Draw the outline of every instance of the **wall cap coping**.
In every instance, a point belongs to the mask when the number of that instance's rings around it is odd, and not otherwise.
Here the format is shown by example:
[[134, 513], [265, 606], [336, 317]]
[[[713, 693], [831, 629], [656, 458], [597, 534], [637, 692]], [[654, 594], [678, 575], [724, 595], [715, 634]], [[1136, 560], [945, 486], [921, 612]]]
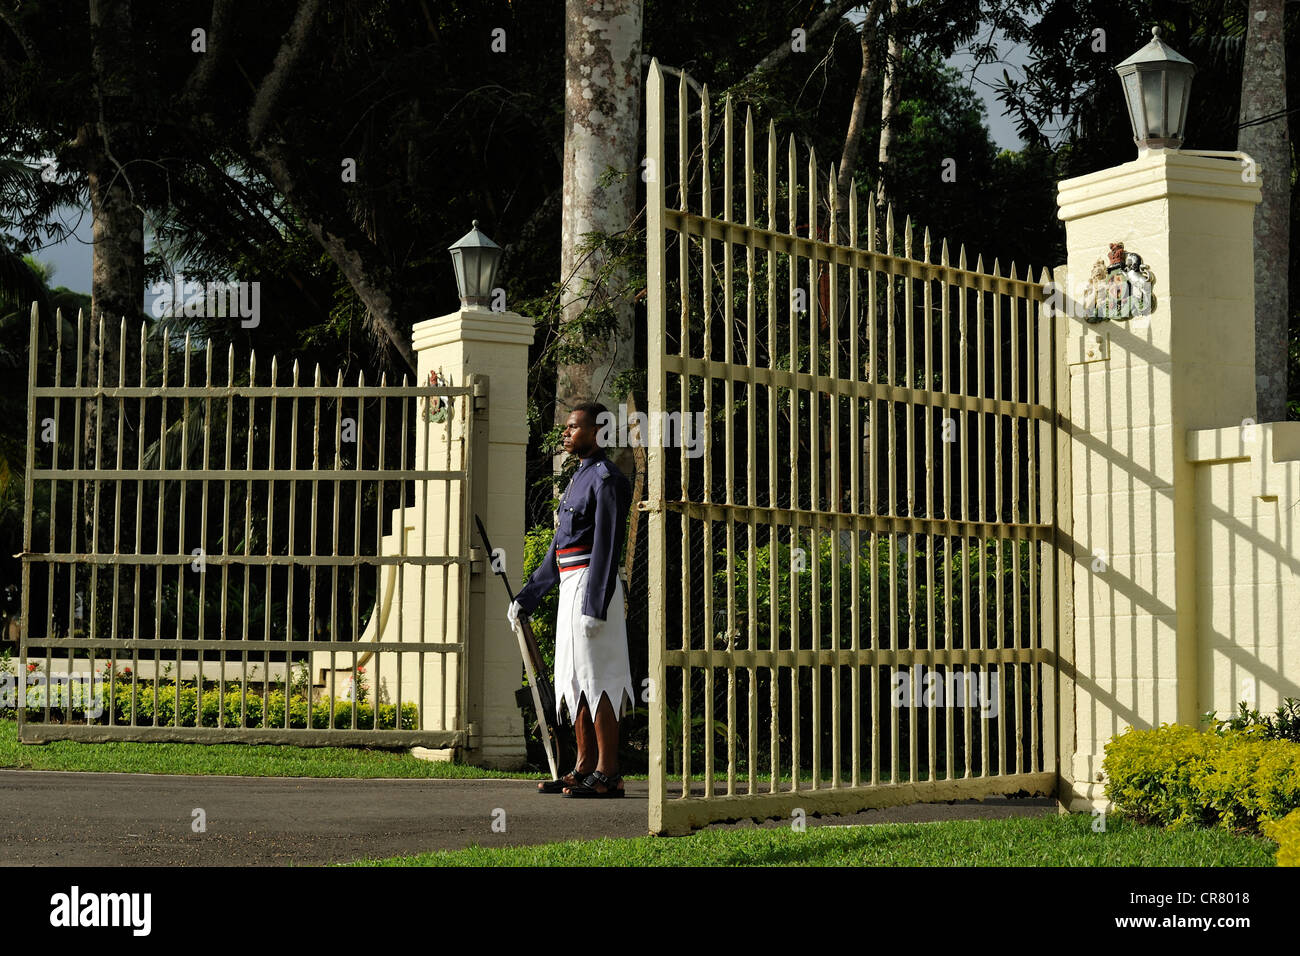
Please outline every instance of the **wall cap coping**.
[[412, 344], [416, 352], [457, 341], [470, 341], [531, 346], [536, 332], [533, 320], [512, 312], [497, 312], [481, 308], [469, 308], [416, 323], [412, 330]]
[[1205, 155], [1177, 150], [1149, 151], [1131, 162], [1058, 182], [1058, 217], [1067, 222], [1084, 216], [1139, 203], [1175, 197], [1205, 198], [1242, 203], [1259, 203], [1262, 195], [1257, 172], [1255, 183], [1242, 181], [1242, 156], [1238, 154], [1215, 154]]
[[[1251, 461], [1253, 476], [1253, 494], [1259, 497], [1274, 497], [1289, 487], [1288, 481], [1290, 474], [1300, 470], [1300, 422], [1287, 421], [1236, 426], [1224, 428], [1188, 430], [1186, 448], [1187, 461], [1196, 464], [1219, 464], [1234, 461]], [[1253, 433], [1253, 440], [1248, 439], [1248, 427]]]

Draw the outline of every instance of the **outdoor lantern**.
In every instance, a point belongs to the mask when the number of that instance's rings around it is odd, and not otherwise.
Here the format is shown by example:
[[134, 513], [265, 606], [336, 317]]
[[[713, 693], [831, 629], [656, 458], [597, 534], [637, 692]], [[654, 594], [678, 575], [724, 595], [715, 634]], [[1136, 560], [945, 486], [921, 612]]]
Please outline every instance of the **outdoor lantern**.
[[477, 306], [487, 306], [492, 294], [494, 278], [502, 252], [501, 248], [478, 229], [478, 220], [474, 220], [472, 230], [449, 248], [453, 261], [462, 307]]
[[1183, 140], [1194, 65], [1163, 42], [1159, 35], [1159, 27], [1152, 27], [1152, 41], [1116, 67], [1121, 79], [1135, 141], [1141, 153], [1152, 148], [1179, 148]]

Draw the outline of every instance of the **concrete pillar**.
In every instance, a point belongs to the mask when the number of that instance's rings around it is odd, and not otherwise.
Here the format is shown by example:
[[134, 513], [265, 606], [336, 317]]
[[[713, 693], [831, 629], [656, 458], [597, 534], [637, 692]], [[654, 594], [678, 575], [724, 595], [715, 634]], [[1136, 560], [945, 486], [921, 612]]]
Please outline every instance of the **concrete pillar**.
[[[1069, 792], [1061, 797], [1073, 810], [1104, 804], [1102, 765], [1106, 741], [1130, 725], [1145, 729], [1166, 722], [1197, 725], [1195, 477], [1185, 449], [1189, 430], [1240, 425], [1255, 416], [1253, 254], [1253, 214], [1261, 192], [1239, 158], [1153, 150], [1130, 163], [1060, 183], [1059, 214], [1067, 229], [1068, 267], [1055, 280], [1068, 291], [1067, 350], [1072, 509], [1074, 658], [1073, 663], [1075, 739], [1061, 741]], [[1112, 242], [1140, 255], [1153, 274], [1154, 308], [1147, 317], [1090, 323], [1078, 313], [1097, 260], [1105, 260]]]
[[[429, 505], [423, 516], [434, 543], [433, 553], [441, 553], [444, 532], [449, 537], [452, 554], [461, 546], [465, 535], [477, 558], [469, 585], [468, 638], [470, 669], [464, 723], [469, 732], [467, 759], [481, 765], [503, 768], [523, 767], [526, 755], [522, 719], [514, 697], [520, 685], [521, 663], [516, 639], [505, 617], [508, 606], [505, 589], [493, 576], [473, 522], [475, 512], [482, 518], [495, 548], [502, 552], [514, 588], [522, 584], [526, 460], [528, 353], [535, 333], [532, 320], [512, 312], [494, 312], [482, 307], [472, 307], [416, 324], [413, 329], [413, 345], [418, 357], [418, 381], [424, 385], [435, 371], [450, 385], [469, 385], [472, 376], [486, 377], [487, 395], [478, 402], [476, 435], [466, 435], [462, 426], [429, 430], [428, 468], [438, 470], [446, 459], [445, 441], [470, 441], [472, 471], [470, 520], [467, 528], [459, 525], [459, 486], [430, 482]], [[425, 703], [441, 708], [441, 686], [426, 680]], [[417, 422], [416, 466], [422, 468], [424, 425]], [[435, 606], [442, 600], [440, 591], [425, 598]], [[416, 541], [413, 553], [422, 553]]]

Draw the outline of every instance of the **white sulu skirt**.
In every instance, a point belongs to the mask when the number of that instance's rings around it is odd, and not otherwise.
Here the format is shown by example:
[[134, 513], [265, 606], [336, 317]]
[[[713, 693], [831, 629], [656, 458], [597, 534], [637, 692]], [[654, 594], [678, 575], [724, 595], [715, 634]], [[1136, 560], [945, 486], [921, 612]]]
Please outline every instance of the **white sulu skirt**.
[[608, 697], [619, 718], [634, 706], [635, 696], [631, 681], [622, 582], [617, 577], [606, 620], [601, 623], [593, 637], [583, 636], [581, 620], [589, 568], [561, 572], [556, 638], [554, 687], [556, 695], [556, 720], [561, 720], [561, 706], [566, 704], [573, 724], [581, 697], [585, 694], [593, 720], [602, 696]]

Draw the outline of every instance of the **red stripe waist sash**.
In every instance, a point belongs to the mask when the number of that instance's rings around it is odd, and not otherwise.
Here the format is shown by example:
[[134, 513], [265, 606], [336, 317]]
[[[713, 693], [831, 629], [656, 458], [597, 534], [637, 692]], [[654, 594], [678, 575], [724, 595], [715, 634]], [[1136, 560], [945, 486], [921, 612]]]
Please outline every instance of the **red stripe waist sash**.
[[558, 549], [555, 556], [560, 573], [582, 569], [588, 567], [592, 552], [590, 548], [580, 547]]

